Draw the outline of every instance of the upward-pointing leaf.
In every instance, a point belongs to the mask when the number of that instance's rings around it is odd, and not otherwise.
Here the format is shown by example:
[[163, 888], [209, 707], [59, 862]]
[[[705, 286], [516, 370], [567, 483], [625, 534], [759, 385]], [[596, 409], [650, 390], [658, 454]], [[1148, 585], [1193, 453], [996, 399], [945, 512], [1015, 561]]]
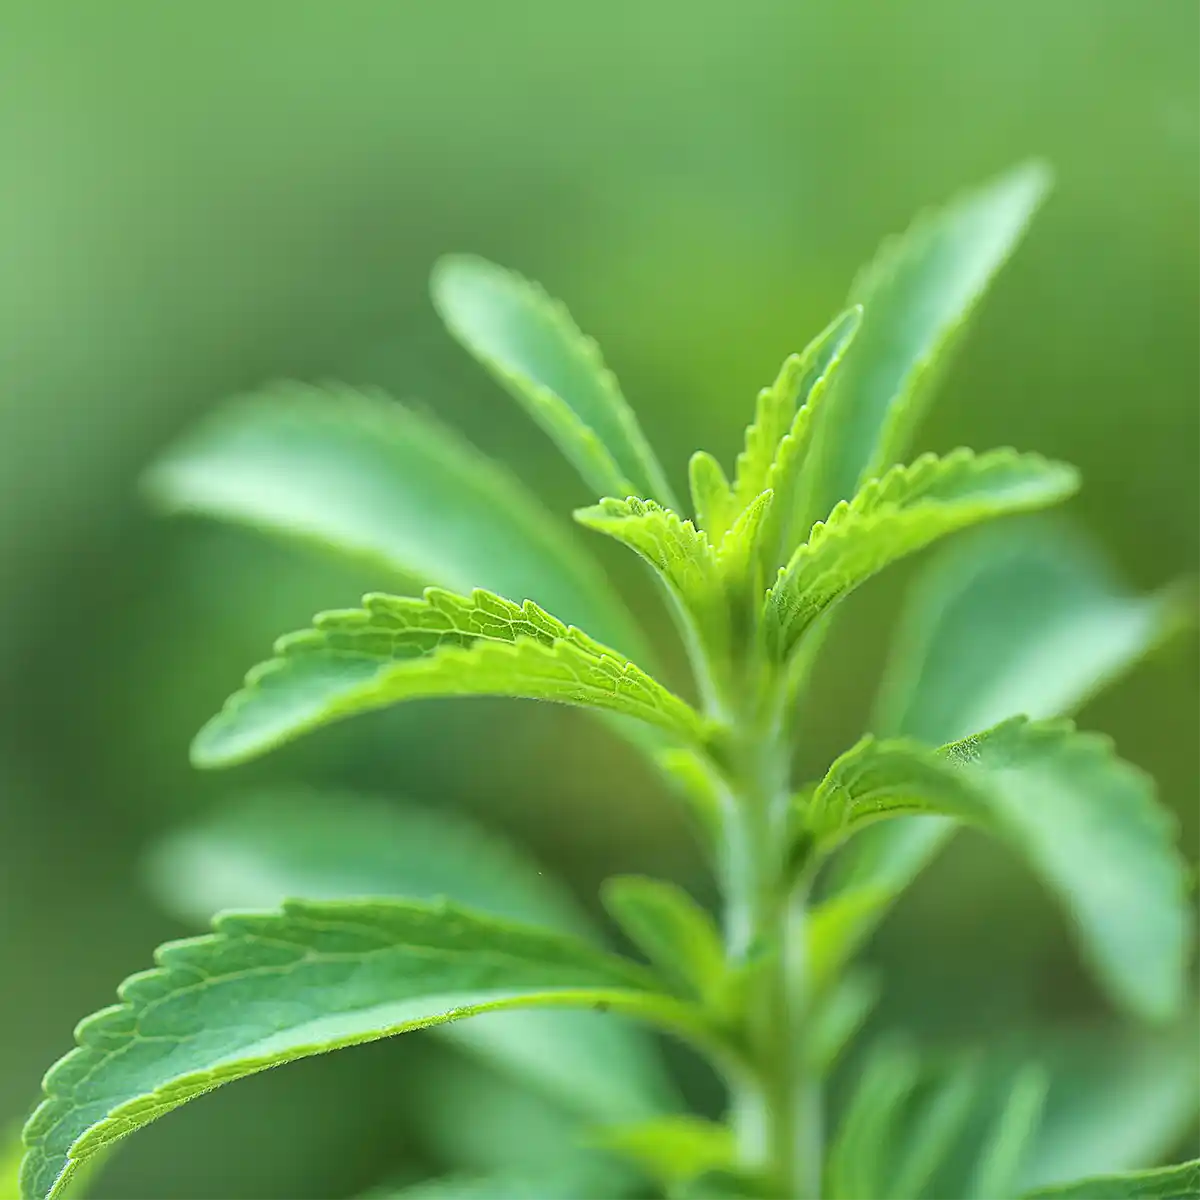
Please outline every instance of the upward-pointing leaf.
[[1094, 1177], [1025, 1193], [1020, 1200], [1200, 1200], [1200, 1159], [1184, 1163], [1125, 1174]]
[[901, 456], [938, 373], [996, 272], [1010, 254], [1049, 187], [1049, 172], [1037, 163], [1025, 165], [939, 211], [920, 217], [906, 233], [885, 243], [874, 261], [851, 287], [850, 302], [864, 306], [864, 321], [821, 420], [822, 478], [811, 516], [819, 517]]
[[670, 507], [677, 507], [664, 474], [612, 374], [603, 363], [595, 342], [581, 333], [565, 309], [538, 286], [519, 275], [477, 257], [456, 255], [440, 259], [431, 278], [434, 304], [453, 335], [527, 409], [598, 495], [641, 495], [651, 497]]
[[703, 738], [703, 724], [693, 709], [629, 661], [571, 626], [567, 627], [528, 600], [522, 607], [481, 590], [466, 598], [431, 587], [422, 599], [374, 595], [364, 597], [364, 608], [318, 614], [313, 628], [281, 638], [275, 645], [275, 658], [249, 672], [245, 685], [199, 733], [192, 747], [193, 759], [200, 766], [224, 766], [246, 759], [330, 722], [406, 700], [440, 696], [490, 695], [538, 699], [600, 709], [640, 719], [685, 740]]
[[695, 451], [689, 463], [689, 483], [697, 527], [705, 531], [710, 538], [718, 543], [738, 515], [732, 489], [719, 462], [707, 451]]
[[1172, 821], [1157, 804], [1151, 779], [1116, 756], [1105, 738], [1075, 732], [1069, 722], [1033, 723], [1017, 717], [985, 733], [951, 744], [936, 754], [915, 743], [863, 741], [836, 762], [813, 796], [807, 818], [819, 843], [831, 844], [872, 820], [909, 813], [939, 813], [973, 823], [1009, 841], [1062, 899], [1074, 920], [1085, 953], [1111, 994], [1133, 1010], [1160, 1019], [1178, 1011], [1183, 999], [1189, 929], [1182, 862], [1174, 848]]
[[[385, 897], [425, 900], [445, 899], [477, 911], [595, 940], [596, 931], [564, 888], [518, 848], [444, 808], [425, 811], [340, 792], [322, 795], [301, 788], [244, 795], [158, 843], [148, 861], [149, 884], [166, 908], [187, 920], [205, 926], [218, 911], [273, 908], [292, 895], [318, 900]], [[663, 1109], [669, 1095], [655, 1051], [636, 1027], [589, 1012], [547, 1010], [498, 1013], [443, 1027], [443, 1035], [537, 1087], [573, 1111], [595, 1120], [618, 1120]]]
[[849, 502], [839, 503], [827, 520], [814, 526], [807, 542], [799, 546], [766, 599], [765, 618], [769, 643], [779, 657], [785, 657], [812, 623], [833, 603], [891, 563], [959, 529], [1007, 514], [1044, 507], [1068, 497], [1077, 487], [1077, 473], [1069, 466], [1009, 450], [998, 450], [979, 456], [960, 449], [943, 458], [924, 454], [911, 465], [895, 467], [879, 480], [872, 480]]
[[315, 387], [286, 382], [255, 395], [236, 398], [185, 435], [147, 473], [143, 484], [155, 503], [171, 511], [196, 513], [232, 521], [361, 559], [390, 577], [464, 591], [480, 586], [517, 602], [529, 598], [632, 653], [640, 642], [628, 614], [596, 566], [550, 518], [537, 500], [513, 476], [441, 425], [375, 392], [365, 394], [343, 384]]
[[670, 1024], [680, 1007], [657, 992], [653, 977], [633, 964], [554, 933], [509, 924], [462, 910], [394, 901], [288, 902], [281, 912], [218, 916], [213, 934], [160, 947], [157, 968], [129, 978], [118, 991], [122, 1002], [85, 1020], [76, 1031], [79, 1045], [50, 1071], [44, 1083], [46, 1097], [24, 1130], [29, 1152], [22, 1171], [23, 1195], [34, 1198], [58, 1196], [78, 1166], [107, 1145], [209, 1089], [291, 1060], [478, 1013], [532, 1005], [607, 1006]]

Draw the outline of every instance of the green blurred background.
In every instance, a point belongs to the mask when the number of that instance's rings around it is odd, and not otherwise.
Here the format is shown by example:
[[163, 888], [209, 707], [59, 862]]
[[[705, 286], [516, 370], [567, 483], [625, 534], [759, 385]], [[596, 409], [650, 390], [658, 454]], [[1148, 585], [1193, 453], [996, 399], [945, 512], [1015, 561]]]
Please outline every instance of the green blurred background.
[[[269, 780], [324, 781], [471, 811], [526, 841], [585, 896], [611, 870], [660, 870], [707, 894], [698, 858], [669, 799], [592, 724], [569, 712], [498, 703], [416, 706], [333, 730], [230, 775], [198, 776], [186, 764], [188, 737], [281, 631], [377, 582], [233, 531], [153, 520], [137, 501], [136, 475], [166, 441], [222, 396], [280, 376], [376, 383], [425, 404], [511, 464], [560, 512], [591, 499], [543, 438], [441, 331], [427, 301], [426, 273], [439, 252], [472, 249], [540, 278], [600, 340], [677, 485], [697, 444], [731, 461], [757, 388], [835, 312], [858, 265], [919, 209], [1034, 153], [1057, 168], [1057, 192], [988, 302], [922, 433], [921, 448], [1013, 443], [1077, 462], [1087, 485], [1072, 509], [1141, 588], [1197, 568], [1200, 20], [1195, 0], [862, 0], [858, 3], [209, 3], [106, 3], [4, 6], [0, 28], [0, 858], [0, 1123], [21, 1115], [78, 1016], [104, 1004], [159, 940], [188, 932], [156, 912], [137, 876], [138, 858], [158, 834], [234, 790]], [[288, 1067], [205, 1099], [147, 1131], [122, 1151], [97, 1194], [128, 1197], [328, 1196], [367, 1186], [391, 1164], [437, 1165], [439, 1137], [419, 1127], [418, 1081], [439, 1076], [437, 1051], [417, 1037]], [[887, 972], [886, 1020], [943, 1036], [990, 1038], [1037, 1015], [1079, 1020], [1101, 1008], [1049, 903], [1007, 857], [965, 838], [905, 901], [871, 952]], [[1193, 850], [1197, 834], [1197, 676], [1194, 641], [1166, 650], [1082, 715], [1157, 776]], [[900, 571], [852, 601], [808, 721], [804, 758], [814, 770], [859, 732], [904, 576]], [[664, 638], [666, 622], [643, 578], [619, 555], [590, 542]]]

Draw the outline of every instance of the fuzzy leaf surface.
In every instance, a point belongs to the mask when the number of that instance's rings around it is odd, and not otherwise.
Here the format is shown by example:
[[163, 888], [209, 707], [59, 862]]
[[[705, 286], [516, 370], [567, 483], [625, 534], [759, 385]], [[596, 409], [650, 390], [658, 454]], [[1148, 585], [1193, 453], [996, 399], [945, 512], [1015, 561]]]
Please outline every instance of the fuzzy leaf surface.
[[[159, 841], [148, 858], [145, 873], [162, 906], [184, 920], [204, 926], [218, 911], [273, 908], [294, 895], [316, 900], [385, 897], [430, 901], [442, 899], [479, 911], [599, 942], [596, 930], [567, 891], [517, 847], [451, 811], [400, 807], [349, 793], [320, 794], [303, 788], [246, 795]], [[593, 1120], [615, 1120], [663, 1109], [671, 1096], [655, 1048], [637, 1026], [594, 1013], [563, 1010], [501, 1012], [439, 1027], [439, 1034]]]
[[967, 450], [958, 450], [945, 457], [923, 455], [910, 465], [895, 467], [879, 480], [872, 480], [849, 502], [839, 503], [825, 522], [814, 525], [807, 541], [797, 549], [766, 599], [765, 618], [769, 642], [779, 658], [786, 656], [813, 622], [830, 606], [886, 566], [958, 530], [1008, 514], [1044, 507], [1067, 498], [1078, 486], [1077, 472], [1067, 465], [1002, 449], [978, 456]]
[[1174, 824], [1159, 805], [1151, 778], [1116, 756], [1110, 742], [1098, 735], [1078, 733], [1068, 721], [1034, 723], [1016, 717], [987, 732], [946, 746], [936, 755], [916, 743], [865, 739], [836, 762], [812, 799], [811, 815], [819, 837], [845, 837], [855, 826], [888, 815], [929, 812], [969, 821], [1009, 842], [1062, 900], [1071, 916], [1086, 957], [1113, 996], [1136, 1013], [1160, 1020], [1178, 1011], [1183, 999], [1190, 924], [1185, 899], [1184, 866], [1174, 846]]
[[1021, 1200], [1200, 1200], [1200, 1159], [1184, 1163], [1126, 1174], [1099, 1176], [1025, 1193]]
[[595, 565], [517, 479], [444, 426], [380, 394], [340, 385], [312, 386], [290, 382], [232, 400], [186, 433], [146, 473], [143, 486], [156, 505], [170, 512], [193, 513], [237, 523], [361, 560], [395, 578], [464, 591], [480, 586], [517, 602], [528, 598], [626, 649], [637, 649], [638, 637], [626, 609]]
[[279, 639], [273, 659], [249, 672], [245, 685], [200, 732], [192, 746], [193, 761], [202, 766], [224, 766], [250, 758], [330, 722], [407, 700], [441, 696], [504, 696], [552, 701], [604, 710], [644, 721], [684, 740], [701, 738], [704, 726], [694, 710], [627, 659], [553, 617], [528, 600], [520, 606], [478, 589], [469, 598], [430, 588], [421, 599], [374, 594], [364, 598], [364, 608], [318, 614], [311, 629]]
[[78, 1165], [114, 1141], [210, 1089], [291, 1060], [486, 1011], [542, 1004], [611, 1006], [614, 1010], [663, 1014], [671, 1003], [657, 991], [653, 976], [632, 964], [562, 935], [507, 923], [450, 906], [380, 901], [289, 902], [278, 912], [225, 914], [217, 918], [213, 934], [160, 947], [156, 969], [129, 978], [118, 991], [121, 1002], [86, 1019], [77, 1030], [78, 1047], [51, 1069], [44, 1083], [46, 1098], [25, 1127], [28, 1155], [22, 1173], [23, 1195], [38, 1198], [58, 1195]]
[[[1184, 602], [1175, 592], [1142, 597], [1121, 585], [1095, 547], [1063, 525], [1029, 522], [981, 531], [938, 552], [912, 589], [895, 637], [872, 728], [881, 734], [910, 736], [935, 746], [952, 741], [1020, 712], [1039, 719], [1068, 712], [1125, 672], [1182, 619]], [[864, 919], [865, 934], [954, 829], [953, 823], [936, 817], [912, 817], [881, 824], [864, 832], [838, 861], [843, 892], [869, 888], [879, 902], [873, 919]]]
[[598, 495], [644, 495], [677, 508], [665, 475], [594, 341], [582, 334], [564, 307], [524, 277], [477, 257], [456, 254], [439, 260], [431, 277], [434, 304], [453, 336], [526, 408]]
[[852, 286], [848, 301], [864, 306], [863, 322], [823, 416], [820, 435], [822, 472], [812, 516], [827, 512], [902, 455], [938, 375], [986, 289], [1019, 240], [1050, 185], [1046, 168], [1035, 163], [1023, 166], [934, 212], [919, 217], [905, 234], [887, 241]]
[[719, 541], [738, 515], [731, 486], [719, 462], [707, 451], [696, 451], [689, 462], [689, 485], [696, 525], [707, 533], [710, 539]]

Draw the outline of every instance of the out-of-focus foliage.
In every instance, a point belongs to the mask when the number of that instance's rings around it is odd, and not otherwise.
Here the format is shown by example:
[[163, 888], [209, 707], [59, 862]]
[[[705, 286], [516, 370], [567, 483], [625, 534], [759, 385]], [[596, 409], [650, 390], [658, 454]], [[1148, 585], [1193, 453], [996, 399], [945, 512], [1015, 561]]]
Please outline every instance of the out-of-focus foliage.
[[[696, 443], [731, 461], [763, 364], [777, 362], [841, 306], [849, 273], [915, 209], [1034, 151], [1055, 164], [1058, 190], [959, 355], [919, 447], [1014, 442], [1078, 464], [1086, 485], [1074, 508], [1141, 592], [1197, 568], [1197, 11], [1182, 0], [957, 5], [923, 0], [912, 5], [400, 6], [114, 4], [10, 11], [0, 40], [7, 185], [0, 192], [0, 680], [0, 942], [4, 1039], [0, 1046], [0, 1120], [21, 1115], [77, 1013], [109, 1001], [113, 977], [144, 964], [150, 944], [184, 930], [153, 911], [133, 867], [151, 835], [212, 804], [231, 783], [190, 775], [186, 741], [274, 632], [389, 581], [230, 532], [151, 525], [132, 494], [135, 472], [169, 437], [219, 398], [282, 375], [381, 383], [464, 429], [559, 510], [592, 498], [491, 381], [459, 356], [428, 311], [423, 280], [440, 251], [461, 248], [517, 263], [572, 302], [582, 327], [599, 336], [671, 478]], [[511, 714], [483, 704], [431, 716], [418, 706], [326, 734], [246, 773], [257, 780], [320, 779], [471, 809], [527, 839], [586, 895], [601, 873], [644, 869], [700, 880], [693, 844], [661, 792], [599, 728], [554, 710]], [[330, 1195], [366, 1185], [407, 1150], [416, 1176], [440, 1160], [438, 1141], [381, 1099], [425, 1048], [389, 1045], [299, 1066], [230, 1089], [158, 1125], [114, 1162], [97, 1195]], [[882, 932], [877, 957], [924, 964], [888, 987], [875, 1020], [976, 1038], [1051, 1016], [1070, 1021], [1101, 1003], [1074, 967], [1063, 927], [1023, 872], [969, 840], [930, 873]], [[1102, 700], [1093, 723], [1114, 733], [1123, 755], [1153, 772], [1195, 844], [1195, 654], [1167, 651]], [[864, 590], [830, 646], [803, 757], [816, 766], [861, 729], [898, 584]], [[611, 577], [654, 622], [655, 600], [616, 553]], [[935, 997], [904, 981], [934, 977]]]

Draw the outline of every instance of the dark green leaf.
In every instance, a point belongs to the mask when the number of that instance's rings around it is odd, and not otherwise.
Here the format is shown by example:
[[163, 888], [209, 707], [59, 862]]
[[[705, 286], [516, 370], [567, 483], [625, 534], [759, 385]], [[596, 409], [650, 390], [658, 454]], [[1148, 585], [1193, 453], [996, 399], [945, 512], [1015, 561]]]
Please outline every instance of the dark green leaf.
[[632, 964], [555, 933], [506, 923], [452, 907], [378, 900], [287, 903], [279, 913], [219, 915], [213, 934], [160, 947], [156, 969], [131, 977], [119, 990], [121, 1002], [86, 1019], [77, 1030], [78, 1047], [59, 1062], [45, 1078], [46, 1097], [24, 1130], [30, 1151], [21, 1174], [24, 1196], [58, 1196], [78, 1165], [117, 1139], [214, 1087], [294, 1059], [478, 1013], [532, 1005], [603, 1006], [667, 1023], [691, 1019], [687, 1009], [657, 991], [653, 976]]
[[946, 1077], [936, 1082], [905, 1129], [891, 1174], [890, 1190], [886, 1194], [894, 1200], [912, 1200], [924, 1194], [926, 1188], [947, 1157], [965, 1125], [973, 1103], [977, 1098], [978, 1079], [973, 1063], [967, 1062], [950, 1071]]
[[644, 495], [678, 508], [662, 470], [613, 376], [603, 363], [596, 343], [582, 334], [565, 309], [538, 286], [515, 273], [479, 258], [453, 255], [439, 260], [431, 279], [434, 304], [453, 335], [531, 414], [598, 495]]
[[288, 382], [256, 395], [236, 398], [185, 435], [147, 473], [144, 486], [155, 503], [169, 511], [197, 513], [243, 524], [360, 559], [391, 577], [465, 592], [479, 586], [518, 602], [530, 598], [632, 653], [639, 649], [639, 636], [625, 608], [590, 558], [555, 523], [519, 481], [446, 428], [377, 393], [362, 393], [342, 384], [314, 387]]
[[193, 745], [193, 761], [202, 766], [224, 766], [250, 758], [330, 722], [406, 700], [440, 696], [492, 695], [547, 700], [595, 708], [639, 719], [689, 741], [704, 737], [703, 723], [691, 708], [622, 656], [545, 613], [529, 600], [522, 607], [480, 590], [468, 598], [428, 588], [423, 599], [371, 595], [364, 598], [364, 608], [319, 614], [312, 629], [284, 637], [275, 644], [275, 658], [249, 672], [244, 686], [200, 732]]
[[1100, 1176], [1026, 1193], [1021, 1200], [1200, 1200], [1200, 1159], [1185, 1163], [1121, 1175]]
[[811, 516], [826, 513], [901, 456], [939, 373], [990, 281], [1013, 249], [1049, 187], [1048, 171], [1039, 164], [1028, 164], [955, 201], [942, 210], [919, 217], [904, 235], [887, 241], [851, 289], [849, 301], [864, 307], [864, 320], [822, 417], [820, 436], [822, 475]]
[[978, 456], [967, 450], [958, 450], [943, 458], [926, 454], [909, 466], [895, 467], [880, 479], [870, 481], [850, 502], [840, 502], [825, 521], [814, 526], [807, 541], [797, 549], [767, 598], [764, 615], [769, 643], [779, 658], [787, 655], [808, 628], [829, 606], [890, 564], [958, 530], [1011, 513], [1044, 507], [1063, 500], [1077, 488], [1078, 478], [1073, 468], [1035, 456], [1004, 449]]

